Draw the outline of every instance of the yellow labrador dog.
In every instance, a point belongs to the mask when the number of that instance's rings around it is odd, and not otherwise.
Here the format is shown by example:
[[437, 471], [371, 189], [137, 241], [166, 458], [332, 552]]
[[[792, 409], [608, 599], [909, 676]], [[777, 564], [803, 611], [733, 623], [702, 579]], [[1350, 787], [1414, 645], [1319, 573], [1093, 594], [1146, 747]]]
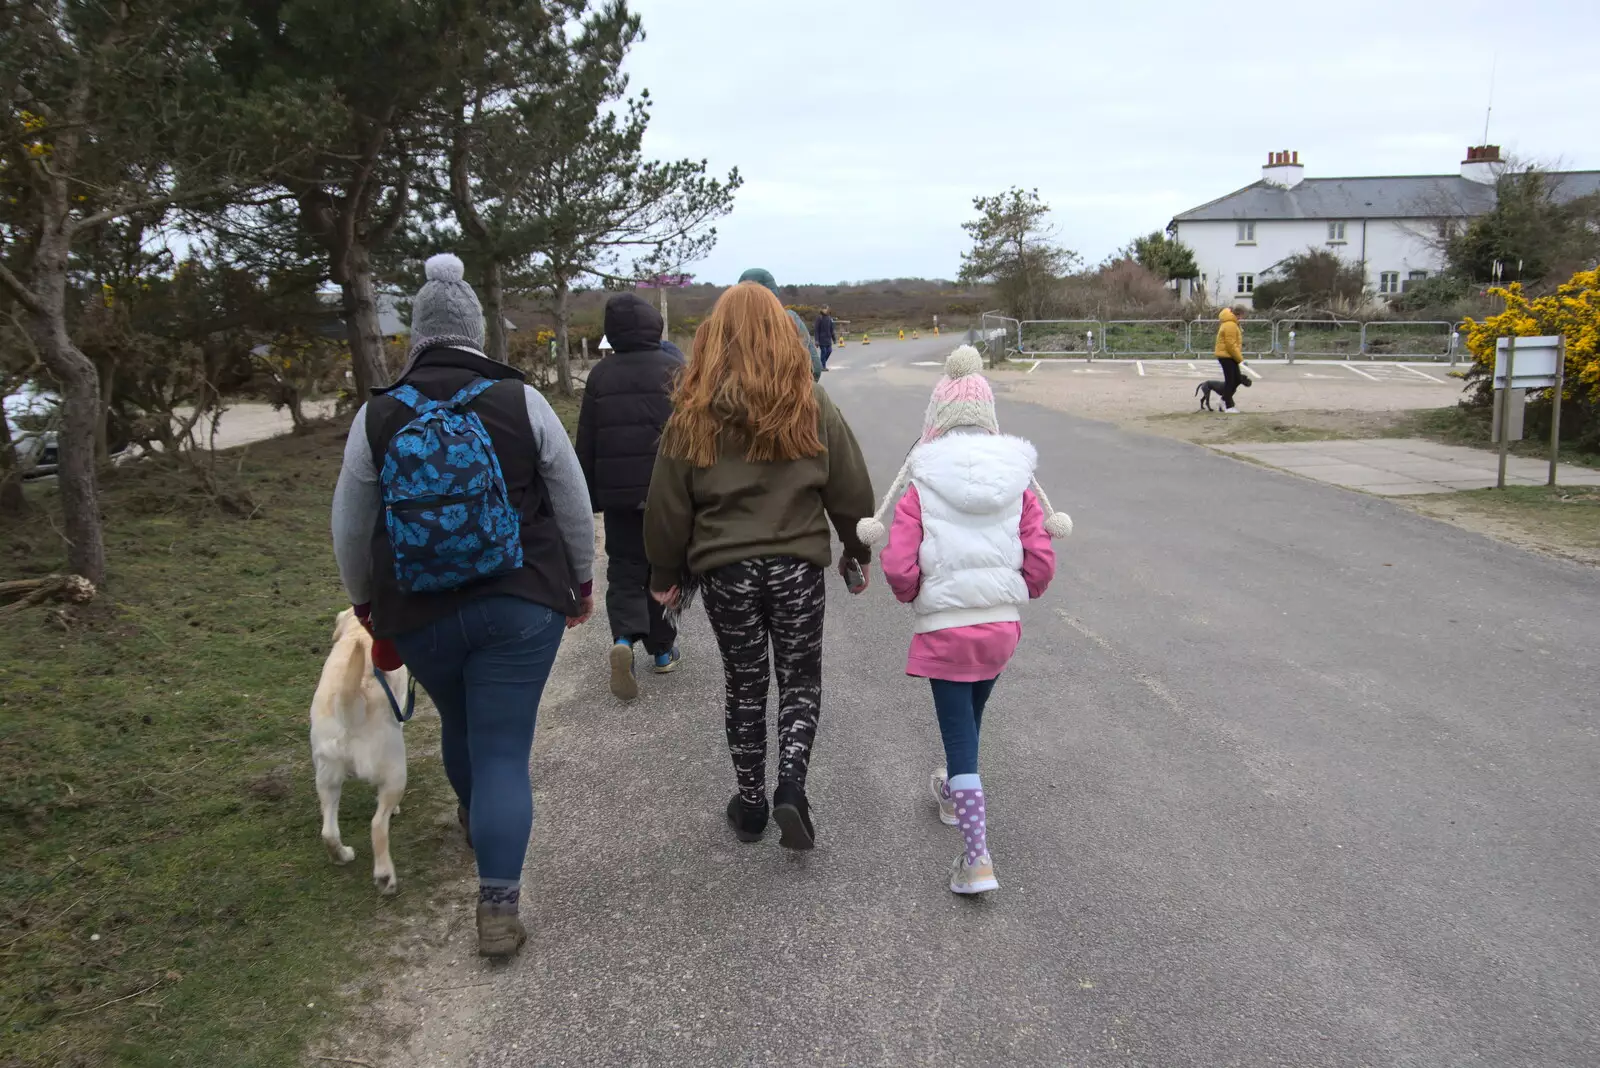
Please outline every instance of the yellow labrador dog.
[[[376, 786], [377, 808], [371, 822], [374, 882], [382, 893], [391, 894], [397, 889], [397, 879], [389, 848], [390, 817], [397, 812], [407, 781], [406, 755], [402, 727], [374, 670], [371, 657], [372, 637], [348, 608], [337, 616], [333, 647], [325, 663], [310, 711], [310, 742], [322, 817], [322, 838], [334, 863], [343, 864], [353, 860], [356, 851], [342, 844], [337, 816], [343, 782], [351, 775]], [[385, 674], [391, 693], [398, 696], [408, 691], [408, 672], [403, 668]]]

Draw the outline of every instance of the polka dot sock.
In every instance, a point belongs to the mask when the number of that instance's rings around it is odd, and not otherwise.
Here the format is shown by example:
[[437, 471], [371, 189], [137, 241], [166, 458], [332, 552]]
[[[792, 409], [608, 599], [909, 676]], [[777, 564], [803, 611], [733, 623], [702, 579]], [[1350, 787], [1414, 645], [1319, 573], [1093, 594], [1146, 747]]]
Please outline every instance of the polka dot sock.
[[986, 832], [986, 813], [984, 795], [979, 777], [974, 774], [957, 776], [951, 779], [950, 794], [955, 803], [956, 811], [966, 848], [966, 859], [970, 865], [987, 853]]

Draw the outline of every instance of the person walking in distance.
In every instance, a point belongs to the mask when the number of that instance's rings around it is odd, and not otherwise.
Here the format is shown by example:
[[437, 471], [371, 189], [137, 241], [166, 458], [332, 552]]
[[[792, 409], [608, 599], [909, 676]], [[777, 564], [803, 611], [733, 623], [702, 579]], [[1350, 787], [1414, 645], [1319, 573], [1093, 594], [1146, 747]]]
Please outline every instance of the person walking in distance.
[[[1034, 476], [1036, 449], [1023, 439], [1000, 435], [991, 387], [981, 374], [982, 358], [975, 349], [964, 345], [951, 354], [926, 412], [923, 432], [874, 517], [861, 521], [859, 535], [870, 546], [889, 538], [880, 561], [895, 598], [913, 605], [917, 617], [905, 669], [907, 675], [928, 678], [947, 762], [930, 779], [941, 822], [961, 828], [965, 846], [951, 868], [950, 889], [957, 894], [978, 894], [998, 887], [987, 839], [987, 807], [978, 762], [979, 736], [987, 701], [1021, 639], [1020, 606], [1044, 593], [1056, 571], [1051, 538], [1070, 534], [1072, 521], [1063, 513], [1054, 513]], [[899, 494], [891, 527], [885, 531], [882, 519]]]
[[590, 371], [584, 389], [576, 438], [577, 453], [586, 479], [592, 509], [603, 516], [607, 562], [606, 608], [614, 641], [609, 656], [611, 693], [626, 701], [639, 696], [633, 646], [642, 643], [655, 674], [671, 673], [680, 663], [676, 629], [649, 591], [649, 566], [644, 549], [644, 507], [662, 431], [672, 413], [671, 393], [685, 362], [675, 348], [669, 351], [662, 339], [663, 321], [659, 310], [633, 293], [613, 295], [605, 306], [604, 330], [614, 349]]
[[836, 332], [835, 321], [831, 315], [829, 306], [824, 305], [815, 325], [815, 340], [819, 350], [821, 366], [824, 372], [828, 370], [828, 361], [836, 340]]
[[831, 562], [830, 521], [845, 546], [839, 569], [857, 594], [866, 586], [860, 570], [871, 558], [855, 532], [858, 520], [871, 512], [874, 498], [867, 469], [851, 429], [823, 390], [810, 380], [807, 353], [777, 297], [759, 284], [741, 283], [724, 292], [696, 335], [690, 361], [677, 392], [653, 473], [644, 523], [652, 586], [661, 602], [680, 611], [695, 590], [701, 591], [723, 661], [726, 697], [725, 729], [738, 787], [725, 812], [740, 841], [759, 841], [770, 817], [766, 783], [767, 701], [774, 660], [779, 690], [778, 782], [769, 806], [786, 848], [811, 849], [817, 836], [805, 787], [820, 714], [825, 569]]
[[1219, 314], [1220, 321], [1213, 353], [1218, 359], [1223, 372], [1225, 386], [1221, 396], [1224, 413], [1239, 414], [1235, 402], [1235, 394], [1239, 387], [1242, 375], [1243, 352], [1241, 320], [1244, 313], [1231, 309], [1223, 309]]
[[518, 371], [484, 354], [484, 314], [457, 257], [445, 253], [426, 261], [426, 283], [414, 299], [409, 360], [394, 385], [379, 391], [355, 414], [333, 500], [332, 531], [338, 570], [357, 616], [376, 636], [375, 653], [390, 646], [431, 697], [440, 714], [442, 758], [478, 868], [477, 930], [480, 955], [512, 956], [527, 939], [519, 914], [520, 883], [533, 820], [529, 757], [540, 699], [565, 629], [581, 624], [592, 612], [593, 521], [582, 471], [559, 417]]

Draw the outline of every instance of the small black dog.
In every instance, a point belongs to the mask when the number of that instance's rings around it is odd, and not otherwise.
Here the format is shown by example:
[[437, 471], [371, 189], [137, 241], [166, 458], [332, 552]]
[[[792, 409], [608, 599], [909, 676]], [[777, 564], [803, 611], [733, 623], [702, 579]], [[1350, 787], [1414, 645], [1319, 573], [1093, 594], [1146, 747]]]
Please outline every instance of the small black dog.
[[[1213, 392], [1220, 396], [1221, 392], [1225, 389], [1226, 383], [1219, 380], [1206, 380], [1196, 387], [1195, 394], [1201, 397], [1200, 406], [1201, 410], [1215, 411], [1210, 402]], [[1241, 375], [1240, 386], [1245, 387], [1251, 387], [1252, 379], [1247, 375]]]

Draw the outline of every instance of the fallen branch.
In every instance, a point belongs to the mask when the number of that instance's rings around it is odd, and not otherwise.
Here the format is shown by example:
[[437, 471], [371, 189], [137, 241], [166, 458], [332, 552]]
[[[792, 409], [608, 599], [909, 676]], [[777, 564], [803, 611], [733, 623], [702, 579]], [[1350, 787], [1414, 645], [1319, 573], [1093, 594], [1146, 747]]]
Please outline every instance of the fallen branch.
[[59, 600], [77, 604], [85, 603], [93, 599], [97, 592], [93, 583], [81, 576], [53, 574], [39, 578], [15, 580], [0, 582], [0, 598], [18, 597], [9, 604], [0, 605], [0, 618], [20, 612], [25, 608], [52, 600]]

